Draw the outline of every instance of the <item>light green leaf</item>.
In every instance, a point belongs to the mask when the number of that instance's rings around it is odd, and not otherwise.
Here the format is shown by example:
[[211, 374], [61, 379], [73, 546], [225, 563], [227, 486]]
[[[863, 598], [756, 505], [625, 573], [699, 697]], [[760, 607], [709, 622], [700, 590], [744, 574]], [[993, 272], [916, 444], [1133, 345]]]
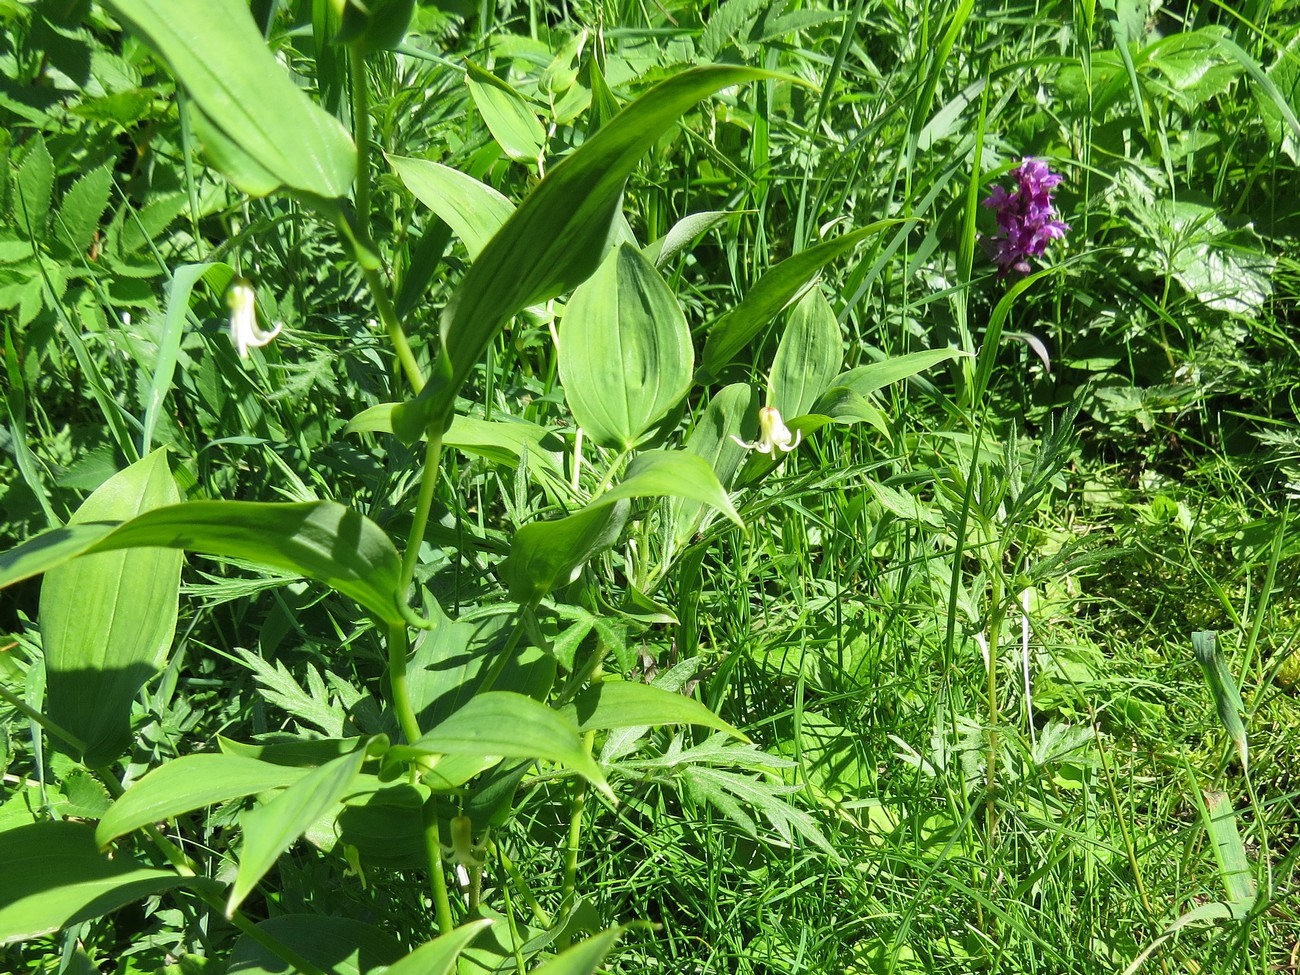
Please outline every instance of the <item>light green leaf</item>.
[[694, 356], [689, 329], [677, 300], [662, 278], [635, 246], [624, 244], [611, 254], [592, 277], [575, 290], [565, 312], [560, 331], [559, 370], [566, 398], [578, 423], [592, 440], [602, 445], [629, 449], [676, 405], [690, 388]]
[[227, 915], [234, 911], [276, 861], [309, 827], [333, 808], [352, 787], [367, 755], [367, 743], [359, 741], [355, 750], [312, 770], [269, 802], [245, 813], [241, 821], [244, 839], [237, 874], [227, 902]]
[[42, 822], [0, 831], [0, 874], [5, 878], [0, 887], [0, 945], [10, 944], [68, 928], [80, 922], [106, 914], [136, 900], [179, 886], [193, 886], [205, 882], [180, 876], [170, 871], [149, 868], [122, 855], [110, 860], [99, 852], [92, 826], [69, 822]]
[[340, 122], [308, 98], [269, 51], [244, 0], [209, 0], [185, 5], [183, 16], [178, 14], [174, 0], [107, 0], [106, 4], [118, 20], [158, 52], [190, 94], [202, 117], [195, 126], [217, 165], [239, 188], [258, 196], [281, 186], [328, 200], [347, 195], [355, 175], [356, 149]]
[[695, 378], [702, 383], [712, 380], [796, 295], [825, 265], [851, 252], [862, 241], [902, 221], [884, 220], [813, 246], [775, 265], [759, 280], [737, 306], [710, 324], [701, 365]]
[[[77, 737], [82, 759], [91, 768], [116, 760], [130, 746], [130, 713], [137, 692], [165, 661], [176, 629], [182, 553], [160, 548], [140, 548], [130, 551], [90, 555], [50, 569], [43, 582], [39, 603], [48, 683], [48, 713], [51, 720]], [[125, 518], [181, 500], [164, 451], [158, 450], [110, 478], [85, 501], [71, 519], [72, 524]]]
[[284, 765], [273, 764], [235, 754], [205, 753], [180, 757], [156, 768], [130, 787], [110, 808], [100, 822], [95, 832], [96, 841], [103, 847], [120, 836], [147, 825], [170, 819], [180, 814], [224, 802], [230, 799], [289, 786], [303, 777], [308, 770]]
[[[526, 451], [530, 466], [540, 465], [557, 477], [563, 477], [561, 462], [561, 442], [549, 431], [533, 423], [512, 418], [490, 421], [458, 414], [442, 437], [443, 445], [499, 463], [515, 466]], [[345, 429], [345, 433], [379, 432], [392, 433], [392, 413], [396, 404], [386, 403], [370, 407], [352, 419]]]
[[274, 503], [198, 501], [156, 509], [126, 522], [105, 521], [69, 526], [44, 533], [0, 556], [0, 588], [52, 569], [76, 557], [92, 553], [143, 547], [183, 549], [223, 557], [244, 559], [309, 576], [356, 600], [381, 621], [398, 624], [409, 616], [398, 592], [401, 564], [391, 540], [377, 525], [358, 513], [334, 502]]
[[1236, 682], [1222, 653], [1218, 648], [1215, 631], [1199, 631], [1192, 634], [1193, 649], [1197, 660], [1202, 669], [1213, 698], [1218, 716], [1236, 750], [1243, 769], [1249, 771], [1249, 750], [1247, 733], [1242, 716], [1247, 712]]
[[534, 970], [532, 975], [593, 975], [611, 949], [621, 936], [623, 928], [611, 928], [571, 947]]
[[519, 603], [534, 604], [552, 590], [573, 581], [582, 565], [596, 554], [612, 546], [617, 540], [630, 513], [630, 502], [622, 501], [611, 505], [591, 505], [561, 519], [533, 522], [519, 529], [513, 537], [510, 552], [499, 568], [501, 579], [508, 587], [510, 598]]
[[691, 724], [721, 730], [747, 741], [743, 734], [702, 704], [689, 697], [647, 684], [631, 681], [605, 680], [580, 693], [564, 711], [575, 719], [579, 731], [598, 730], [676, 724]]
[[1257, 902], [1258, 886], [1239, 829], [1236, 812], [1225, 793], [1219, 791], [1203, 792], [1208, 831], [1213, 842], [1216, 862], [1234, 917], [1245, 918]]
[[662, 270], [688, 248], [707, 231], [724, 222], [733, 215], [737, 215], [741, 211], [703, 211], [688, 215], [677, 222], [665, 236], [646, 246], [643, 250], [644, 256], [653, 263], [656, 268]]
[[222, 281], [220, 286], [214, 285], [214, 291], [220, 292], [234, 275], [234, 269], [229, 265], [217, 262], [182, 265], [175, 270], [168, 285], [166, 311], [155, 364], [145, 407], [145, 416], [141, 438], [143, 453], [151, 449], [159, 412], [172, 383], [192, 291], [195, 284], [211, 272]]
[[444, 423], [452, 410], [457, 392], [508, 319], [520, 310], [572, 290], [595, 272], [610, 248], [625, 180], [643, 155], [675, 121], [701, 99], [722, 88], [770, 76], [750, 68], [714, 65], [691, 69], [663, 82], [632, 103], [550, 171], [482, 251], [457, 288], [440, 321], [444, 349], [438, 370], [417, 399], [394, 412], [394, 433], [412, 442], [430, 422]]
[[848, 388], [862, 397], [889, 385], [918, 374], [936, 364], [971, 354], [957, 349], [936, 349], [907, 354], [858, 367], [842, 374], [833, 380], [830, 386]]
[[467, 62], [466, 82], [472, 98], [493, 137], [511, 160], [534, 167], [538, 165], [546, 143], [546, 132], [535, 112], [524, 97], [502, 79], [471, 62]]
[[843, 361], [843, 348], [839, 325], [834, 312], [820, 290], [814, 287], [793, 307], [774, 360], [768, 386], [768, 405], [774, 406], [787, 419], [805, 415], [837, 375]]
[[401, 181], [420, 201], [449, 226], [464, 244], [471, 259], [477, 258], [487, 243], [516, 210], [512, 203], [495, 189], [458, 170], [426, 160], [387, 155], [388, 161]]
[[576, 726], [555, 710], [528, 697], [513, 692], [489, 691], [477, 695], [463, 707], [411, 745], [392, 747], [390, 757], [398, 760], [425, 755], [458, 755], [480, 757], [541, 759], [558, 763], [576, 771], [613, 801], [613, 795], [599, 766], [583, 746]]
[[714, 507], [736, 524], [743, 527], [743, 522], [708, 462], [695, 454], [684, 451], [655, 450], [643, 452], [629, 465], [624, 480], [592, 502], [593, 506], [633, 497], [677, 497], [690, 499]]

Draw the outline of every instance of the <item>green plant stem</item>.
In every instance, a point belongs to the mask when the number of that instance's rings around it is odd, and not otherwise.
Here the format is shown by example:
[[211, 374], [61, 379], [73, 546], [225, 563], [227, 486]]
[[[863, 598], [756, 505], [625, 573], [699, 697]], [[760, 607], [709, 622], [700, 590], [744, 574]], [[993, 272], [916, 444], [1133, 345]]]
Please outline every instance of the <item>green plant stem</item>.
[[364, 57], [356, 47], [350, 47], [347, 55], [352, 102], [353, 134], [357, 155], [357, 170], [354, 188], [355, 224], [349, 225], [341, 214], [335, 214], [345, 235], [351, 239], [357, 258], [377, 306], [380, 318], [397, 355], [404, 374], [415, 392], [419, 392], [425, 381], [400, 322], [370, 232], [372, 197], [370, 169], [371, 128], [369, 110], [369, 96]]
[[442, 432], [430, 433], [426, 444], [425, 457], [420, 486], [407, 543], [403, 556], [399, 593], [403, 598], [412, 584], [422, 542], [425, 534], [440, 470], [439, 464], [442, 444]]
[[[570, 811], [570, 820], [566, 847], [561, 894], [561, 904], [566, 908], [571, 905], [576, 889], [576, 878], [585, 804], [588, 788], [587, 780], [578, 777], [575, 781]], [[589, 757], [593, 748], [595, 731], [584, 732], [583, 739], [584, 750]]]
[[447, 888], [446, 873], [443, 863], [438, 816], [439, 796], [434, 792], [424, 804], [426, 851], [429, 865], [436, 920], [440, 935], [449, 933], [454, 928]]
[[538, 926], [548, 929], [552, 923], [552, 918], [537, 899], [517, 866], [499, 846], [495, 841], [490, 840], [490, 849], [512, 880], [516, 889], [526, 902]]
[[362, 264], [362, 270], [376, 302], [381, 321], [393, 346], [404, 374], [415, 392], [419, 392], [425, 384], [425, 379], [412, 350], [397, 315], [396, 308], [391, 298], [386, 280], [378, 268], [369, 268]]
[[418, 740], [421, 735], [421, 730], [410, 699], [407, 681], [407, 655], [409, 638], [406, 625], [390, 625], [387, 637], [388, 653], [388, 674], [393, 708], [403, 734], [409, 744]]

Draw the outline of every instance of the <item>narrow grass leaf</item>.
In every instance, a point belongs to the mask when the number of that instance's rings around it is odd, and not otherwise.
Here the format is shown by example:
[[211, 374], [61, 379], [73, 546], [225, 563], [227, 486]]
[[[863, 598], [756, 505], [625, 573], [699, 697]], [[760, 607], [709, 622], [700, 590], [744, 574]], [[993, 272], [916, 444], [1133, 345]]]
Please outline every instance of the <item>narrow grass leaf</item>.
[[177, 758], [149, 772], [116, 800], [99, 822], [94, 835], [101, 847], [119, 837], [147, 825], [170, 819], [178, 815], [240, 797], [289, 786], [304, 776], [308, 770], [284, 765], [273, 764], [235, 754], [203, 753]]
[[221, 273], [227, 280], [234, 275], [234, 269], [223, 263], [183, 264], [175, 270], [168, 285], [166, 311], [145, 407], [141, 445], [142, 454], [148, 453], [151, 449], [161, 407], [172, 385], [175, 368], [178, 359], [184, 325], [189, 309], [189, 301], [194, 285], [210, 271]]
[[1208, 816], [1207, 827], [1214, 846], [1216, 861], [1234, 916], [1243, 919], [1254, 906], [1257, 896], [1257, 883], [1240, 834], [1237, 815], [1226, 794], [1217, 790], [1203, 793]]
[[1237, 684], [1217, 644], [1215, 631], [1199, 631], [1192, 634], [1193, 649], [1215, 703], [1217, 715], [1234, 745], [1243, 769], [1248, 771], [1248, 738], [1242, 717], [1246, 712]]

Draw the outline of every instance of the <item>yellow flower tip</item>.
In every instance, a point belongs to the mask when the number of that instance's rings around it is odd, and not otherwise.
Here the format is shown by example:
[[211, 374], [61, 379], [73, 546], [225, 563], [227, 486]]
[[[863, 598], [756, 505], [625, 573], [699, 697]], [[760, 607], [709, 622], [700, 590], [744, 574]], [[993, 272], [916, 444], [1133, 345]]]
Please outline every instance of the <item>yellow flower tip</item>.
[[230, 313], [229, 331], [231, 340], [241, 358], [245, 358], [250, 348], [263, 347], [273, 340], [281, 331], [283, 327], [282, 323], [277, 323], [271, 331], [263, 331], [258, 324], [256, 310], [256, 295], [251, 282], [243, 278], [235, 278], [232, 282], [226, 298]]
[[792, 433], [784, 422], [780, 413], [775, 407], [765, 406], [759, 409], [759, 440], [747, 443], [734, 435], [730, 438], [742, 447], [775, 457], [778, 451], [783, 454], [791, 451], [798, 447], [802, 440], [801, 432]]

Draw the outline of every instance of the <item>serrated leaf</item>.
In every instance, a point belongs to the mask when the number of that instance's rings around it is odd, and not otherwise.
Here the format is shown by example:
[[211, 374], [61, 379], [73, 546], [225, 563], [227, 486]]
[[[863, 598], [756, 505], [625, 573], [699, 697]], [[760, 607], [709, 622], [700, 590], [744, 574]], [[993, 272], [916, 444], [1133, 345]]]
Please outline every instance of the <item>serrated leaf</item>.
[[43, 137], [37, 134], [33, 139], [14, 177], [14, 189], [13, 208], [18, 230], [25, 237], [35, 240], [44, 240], [44, 229], [52, 199], [54, 176], [54, 164]]
[[78, 257], [88, 251], [91, 246], [94, 234], [108, 206], [113, 174], [108, 166], [103, 166], [95, 169], [78, 179], [64, 196], [55, 223], [55, 233], [72, 254]]

